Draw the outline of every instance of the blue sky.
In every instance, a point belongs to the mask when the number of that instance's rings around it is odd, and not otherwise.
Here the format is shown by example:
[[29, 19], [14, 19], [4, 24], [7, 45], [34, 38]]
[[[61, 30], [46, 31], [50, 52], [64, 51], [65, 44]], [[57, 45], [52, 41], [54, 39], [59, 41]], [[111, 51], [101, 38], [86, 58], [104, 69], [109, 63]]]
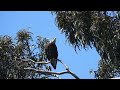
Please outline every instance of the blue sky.
[[[52, 39], [54, 37], [58, 38], [57, 39], [56, 46], [57, 44], [59, 56], [57, 57], [62, 60], [70, 69], [73, 72], [79, 77], [82, 79], [92, 79], [94, 78], [94, 74], [91, 74], [90, 76], [89, 72], [92, 68], [92, 70], [97, 70], [98, 64], [98, 60], [99, 62], [100, 57], [96, 51], [95, 48], [91, 49], [89, 48], [86, 52], [83, 48], [81, 51], [78, 51], [78, 54], [76, 54], [72, 46], [67, 43], [65, 43], [65, 37], [63, 33], [62, 35], [55, 24], [55, 16], [52, 15], [51, 12], [47, 11], [0, 11], [0, 35], [9, 35], [13, 37], [13, 39], [16, 35], [17, 31], [18, 31], [21, 29], [27, 29], [29, 26], [30, 28], [29, 30], [34, 34], [33, 36], [34, 40], [36, 40], [36, 36], [40, 35], [41, 36]], [[52, 71], [61, 72], [59, 71], [64, 71], [65, 69], [59, 62], [57, 65], [57, 69]], [[66, 75], [61, 75], [61, 78], [66, 79], [75, 79], [69, 74], [64, 74]]]

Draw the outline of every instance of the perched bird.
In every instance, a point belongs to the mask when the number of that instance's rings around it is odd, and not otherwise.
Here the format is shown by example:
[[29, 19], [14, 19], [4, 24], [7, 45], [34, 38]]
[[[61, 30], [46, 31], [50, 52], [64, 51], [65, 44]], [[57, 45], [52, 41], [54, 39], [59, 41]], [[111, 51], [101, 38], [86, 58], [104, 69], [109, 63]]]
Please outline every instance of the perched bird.
[[56, 42], [56, 38], [53, 38], [49, 43], [45, 45], [45, 53], [47, 57], [47, 59], [51, 62], [51, 66], [52, 65], [55, 70], [56, 68], [58, 55], [58, 52], [57, 47], [55, 43]]

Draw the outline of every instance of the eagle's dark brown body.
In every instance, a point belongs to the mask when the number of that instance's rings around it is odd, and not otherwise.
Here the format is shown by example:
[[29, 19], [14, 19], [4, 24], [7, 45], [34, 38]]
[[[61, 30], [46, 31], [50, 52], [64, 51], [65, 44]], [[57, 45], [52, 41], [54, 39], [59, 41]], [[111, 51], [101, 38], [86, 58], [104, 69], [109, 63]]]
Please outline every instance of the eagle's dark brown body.
[[48, 60], [51, 61], [51, 64], [55, 70], [56, 68], [57, 63], [58, 53], [57, 47], [55, 43], [56, 42], [52, 42], [45, 45], [45, 53], [47, 57]]

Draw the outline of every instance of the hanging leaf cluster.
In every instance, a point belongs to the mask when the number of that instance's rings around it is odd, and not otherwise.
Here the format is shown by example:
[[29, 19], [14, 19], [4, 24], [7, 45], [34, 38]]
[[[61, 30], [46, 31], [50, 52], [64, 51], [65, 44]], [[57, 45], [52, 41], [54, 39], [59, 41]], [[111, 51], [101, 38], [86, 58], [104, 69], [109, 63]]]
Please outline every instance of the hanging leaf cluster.
[[[89, 47], [95, 47], [97, 51], [101, 57], [101, 62], [106, 62], [106, 64], [100, 64], [99, 67], [106, 65], [110, 66], [110, 65], [114, 66], [113, 70], [110, 72], [109, 72], [108, 68], [107, 71], [110, 73], [116, 71], [119, 71], [120, 63], [120, 12], [118, 11], [53, 11], [55, 12], [51, 12], [56, 15], [55, 22], [56, 20], [56, 24], [61, 32], [65, 34], [66, 39], [74, 48], [76, 52], [76, 49], [84, 48], [85, 49]], [[111, 75], [109, 77], [107, 76], [108, 74], [105, 75], [108, 79]], [[100, 74], [97, 74], [102, 77], [104, 77]], [[97, 70], [102, 70], [101, 68]]]

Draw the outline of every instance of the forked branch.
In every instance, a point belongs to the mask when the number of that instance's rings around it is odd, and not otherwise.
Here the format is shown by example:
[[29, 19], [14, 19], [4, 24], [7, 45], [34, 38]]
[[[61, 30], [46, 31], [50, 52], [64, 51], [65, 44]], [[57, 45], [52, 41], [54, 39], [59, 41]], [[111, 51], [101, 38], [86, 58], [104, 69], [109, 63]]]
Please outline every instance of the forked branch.
[[[53, 74], [58, 75], [67, 74], [71, 74], [74, 78], [79, 79], [81, 79], [79, 77], [72, 72], [70, 70], [67, 65], [62, 62], [62, 60], [58, 59], [57, 60], [64, 65], [67, 71], [57, 72], [47, 71], [41, 68], [42, 69], [37, 69], [29, 67], [28, 68], [24, 68], [25, 70], [29, 70], [33, 71], [44, 74], [45, 75], [52, 75]], [[36, 64], [39, 64], [37, 63], [42, 64], [49, 64], [50, 62], [51, 61], [45, 62], [41, 61], [43, 62], [36, 62], [31, 59], [26, 59], [28, 60], [23, 59], [24, 62], [26, 62], [30, 61]], [[59, 79], [60, 79], [60, 78], [59, 77]]]
[[62, 60], [58, 59], [58, 61], [62, 63], [66, 68], [67, 72], [77, 79], [81, 79], [79, 77], [72, 72], [70, 70], [67, 65], [62, 62]]

